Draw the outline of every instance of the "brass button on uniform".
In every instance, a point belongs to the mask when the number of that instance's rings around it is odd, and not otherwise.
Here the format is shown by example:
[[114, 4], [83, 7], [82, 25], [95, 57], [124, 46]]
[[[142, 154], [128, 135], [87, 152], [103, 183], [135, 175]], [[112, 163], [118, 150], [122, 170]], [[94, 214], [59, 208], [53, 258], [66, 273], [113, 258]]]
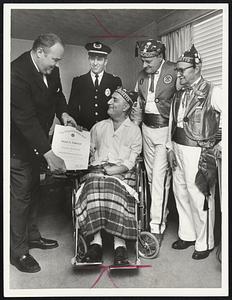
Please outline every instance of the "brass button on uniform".
[[96, 117], [98, 114], [98, 112], [95, 112]]
[[95, 103], [95, 107], [98, 107], [98, 105], [99, 104]]
[[155, 103], [158, 103], [159, 101], [159, 99], [157, 97], [155, 100]]

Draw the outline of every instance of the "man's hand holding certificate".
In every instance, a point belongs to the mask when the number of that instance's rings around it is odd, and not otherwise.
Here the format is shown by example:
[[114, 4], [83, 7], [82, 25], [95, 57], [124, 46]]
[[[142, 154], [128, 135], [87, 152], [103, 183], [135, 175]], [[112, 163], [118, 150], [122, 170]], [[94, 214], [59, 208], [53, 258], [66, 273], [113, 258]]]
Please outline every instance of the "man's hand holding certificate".
[[54, 134], [52, 142], [52, 149], [55, 154], [63, 159], [65, 163], [67, 170], [83, 170], [88, 168], [89, 155], [90, 149], [90, 133], [87, 131], [78, 131], [76, 128], [69, 126], [56, 125], [55, 127]]

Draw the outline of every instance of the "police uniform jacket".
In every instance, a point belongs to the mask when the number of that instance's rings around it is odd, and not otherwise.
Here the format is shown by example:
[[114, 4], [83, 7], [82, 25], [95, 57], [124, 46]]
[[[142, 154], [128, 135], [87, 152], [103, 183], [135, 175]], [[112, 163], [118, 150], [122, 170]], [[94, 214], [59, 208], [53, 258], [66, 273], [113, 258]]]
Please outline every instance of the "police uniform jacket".
[[62, 112], [67, 112], [67, 105], [62, 90], [59, 73], [59, 70], [56, 66], [50, 75], [46, 75], [48, 84], [48, 88], [44, 83], [42, 74], [38, 72], [31, 58], [30, 52], [26, 52], [11, 63], [11, 156], [17, 158], [24, 160], [28, 160], [36, 155], [42, 155], [51, 149], [48, 137], [49, 131], [54, 119], [55, 113], [60, 120]]
[[73, 79], [70, 97], [68, 105], [69, 109], [69, 113], [76, 121], [80, 125], [90, 130], [93, 125], [99, 121], [108, 118], [107, 112], [108, 108], [108, 104], [107, 103], [111, 97], [112, 93], [118, 88], [116, 87], [122, 86], [122, 82], [120, 78], [111, 74], [104, 72], [104, 73], [99, 86], [97, 90], [93, 83], [90, 71], [88, 73], [80, 76]]
[[[161, 71], [156, 87], [154, 100], [157, 106], [157, 108], [162, 117], [167, 118], [169, 118], [170, 108], [176, 85], [176, 75], [175, 68], [176, 64], [172, 62], [166, 61], [165, 61], [162, 66]], [[137, 84], [138, 82], [138, 91], [142, 97], [146, 102], [148, 90], [148, 84], [149, 78], [147, 73], [143, 70], [139, 73]]]

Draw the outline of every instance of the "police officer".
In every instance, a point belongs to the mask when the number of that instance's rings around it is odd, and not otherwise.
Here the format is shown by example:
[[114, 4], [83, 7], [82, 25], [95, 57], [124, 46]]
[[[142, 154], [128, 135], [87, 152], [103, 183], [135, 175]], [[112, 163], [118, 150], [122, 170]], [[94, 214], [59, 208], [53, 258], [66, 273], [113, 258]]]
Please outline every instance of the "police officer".
[[89, 57], [90, 71], [86, 74], [74, 78], [72, 84], [71, 92], [69, 102], [69, 113], [77, 120], [80, 125], [89, 130], [90, 130], [93, 125], [99, 121], [108, 118], [107, 112], [108, 108], [107, 103], [113, 93], [118, 87], [122, 86], [122, 82], [120, 78], [104, 71], [108, 60], [107, 56], [112, 50], [107, 46], [99, 42], [93, 42], [91, 43], [87, 43], [85, 47], [88, 52]]
[[[144, 155], [146, 169], [150, 186], [151, 196], [151, 209], [150, 214], [151, 218], [150, 225], [151, 232], [155, 235], [161, 245], [164, 231], [166, 227], [167, 208], [167, 204], [170, 181], [170, 175], [167, 170], [168, 166], [166, 148], [166, 143], [168, 135], [168, 126], [170, 107], [175, 88], [176, 81], [175, 64], [165, 60], [165, 46], [160, 41], [150, 40], [137, 42], [137, 50], [139, 50], [140, 55], [143, 65], [143, 69], [139, 74], [135, 90], [139, 92], [140, 97], [144, 100], [142, 120], [143, 151]], [[131, 116], [133, 120], [134, 111]]]

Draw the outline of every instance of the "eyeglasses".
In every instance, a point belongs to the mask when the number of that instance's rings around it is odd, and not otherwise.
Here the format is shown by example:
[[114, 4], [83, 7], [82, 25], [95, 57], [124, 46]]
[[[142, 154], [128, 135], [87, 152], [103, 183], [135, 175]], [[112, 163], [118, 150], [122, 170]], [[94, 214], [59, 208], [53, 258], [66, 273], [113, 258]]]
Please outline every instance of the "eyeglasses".
[[193, 68], [193, 66], [188, 66], [190, 67], [182, 68], [175, 68], [175, 70], [178, 74], [178, 72], [182, 74], [183, 74], [186, 69]]

